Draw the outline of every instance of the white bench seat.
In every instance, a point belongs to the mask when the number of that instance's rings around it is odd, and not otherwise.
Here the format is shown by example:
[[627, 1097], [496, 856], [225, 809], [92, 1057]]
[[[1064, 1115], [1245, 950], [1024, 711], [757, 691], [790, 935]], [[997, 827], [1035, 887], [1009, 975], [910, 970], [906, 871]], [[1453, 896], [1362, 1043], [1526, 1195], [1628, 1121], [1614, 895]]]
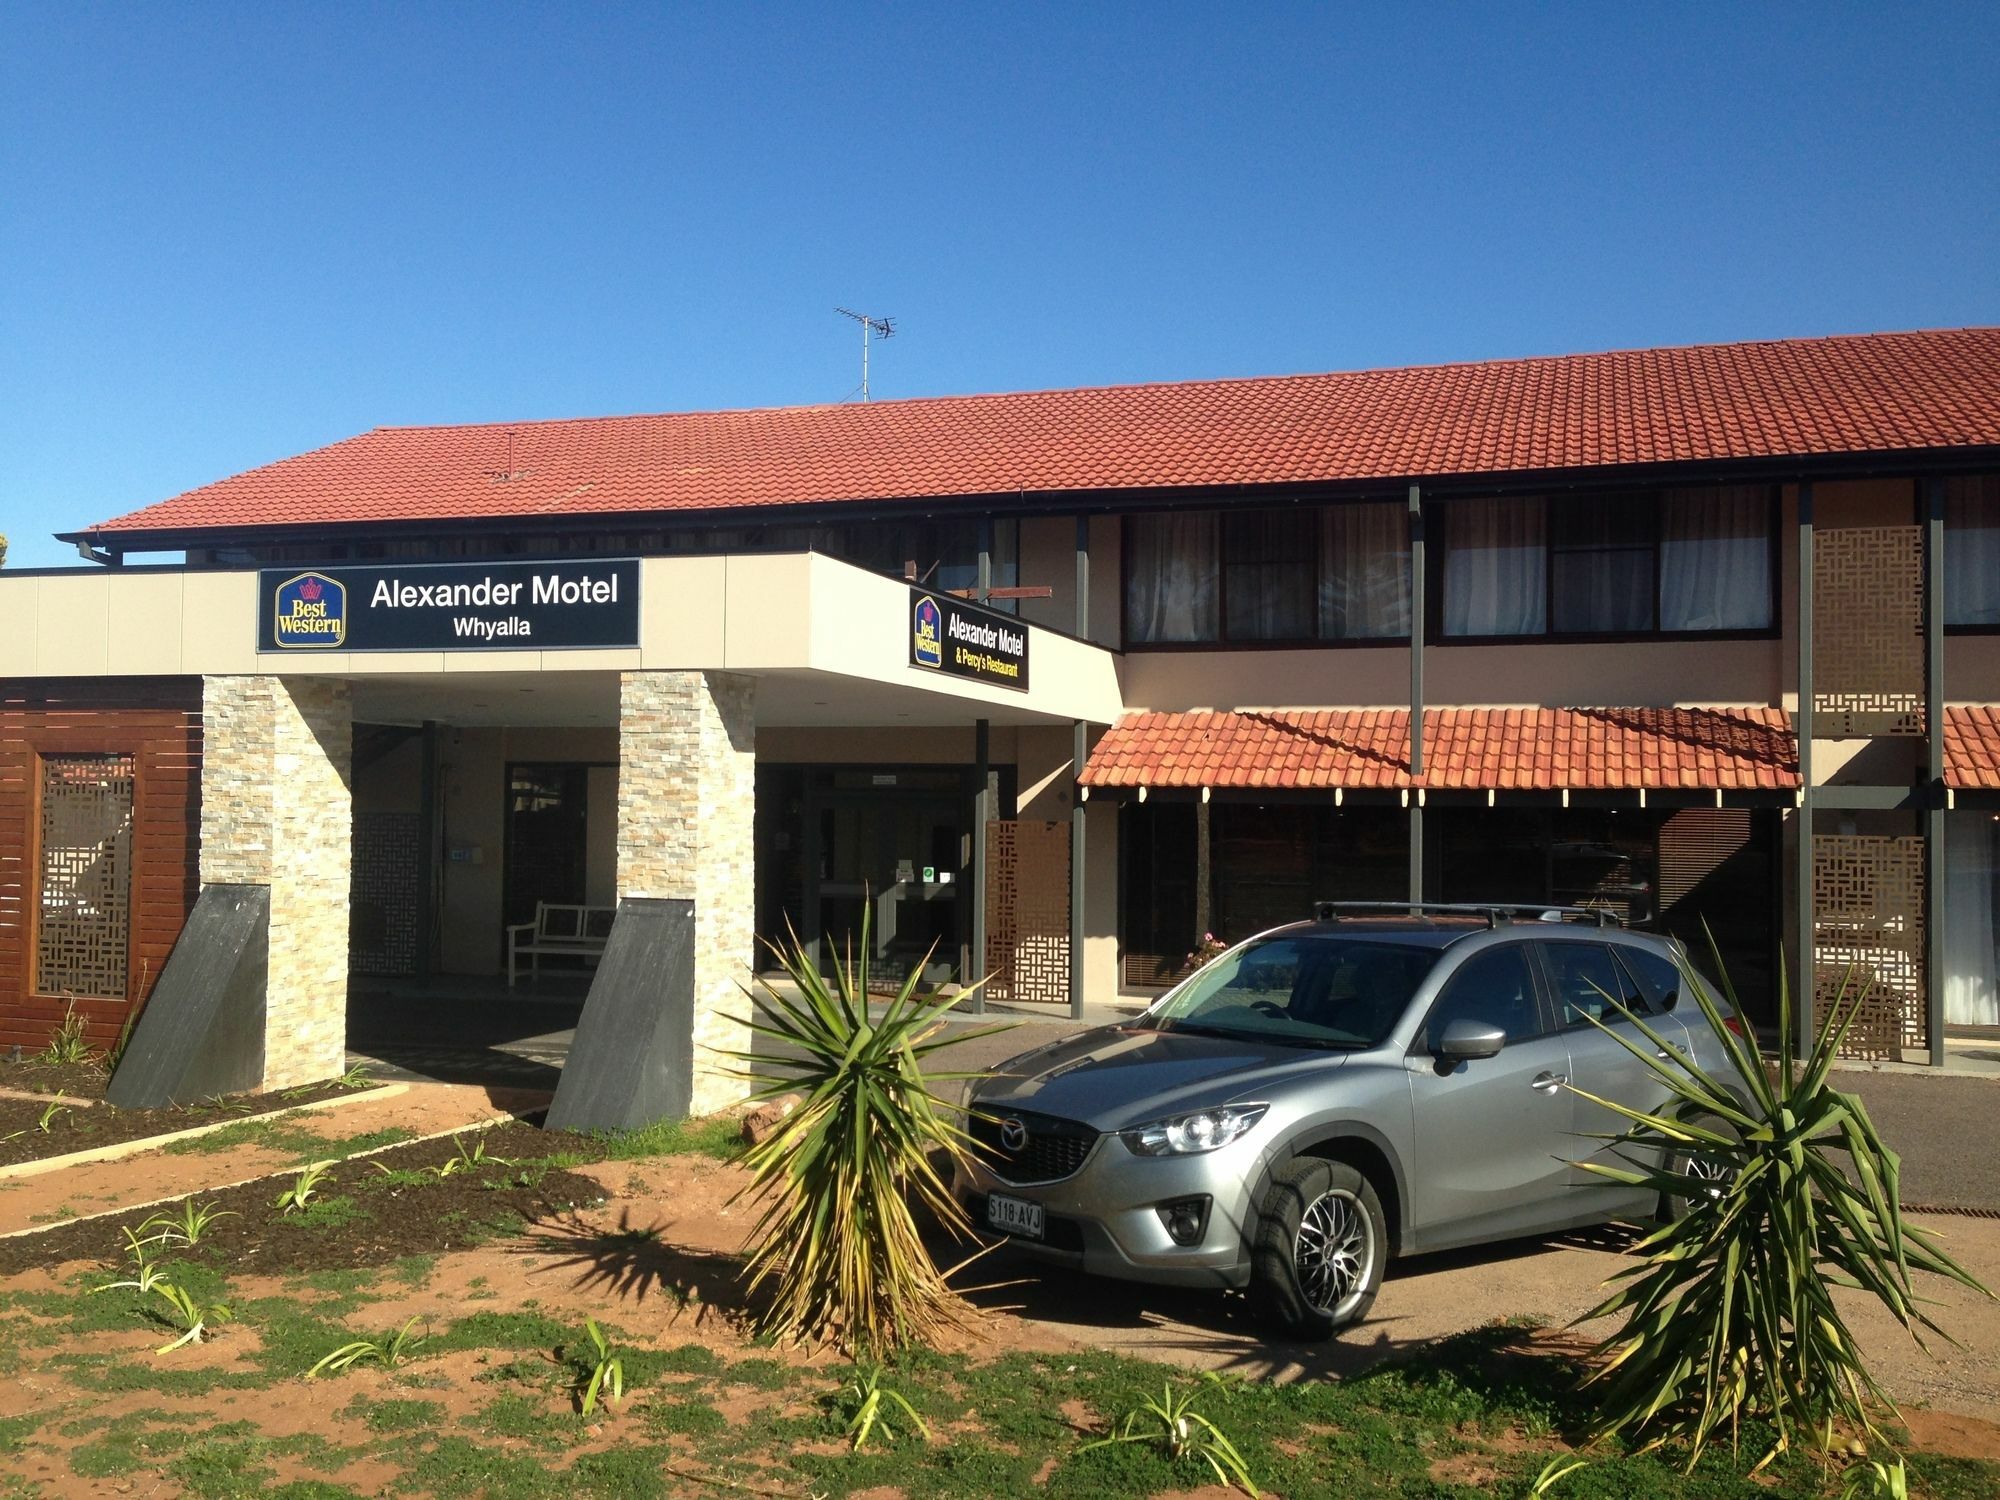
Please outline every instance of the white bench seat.
[[616, 908], [608, 907], [537, 902], [535, 921], [507, 926], [507, 968], [509, 988], [516, 985], [521, 958], [527, 957], [531, 974], [538, 973], [540, 956], [577, 957], [593, 967], [604, 953]]

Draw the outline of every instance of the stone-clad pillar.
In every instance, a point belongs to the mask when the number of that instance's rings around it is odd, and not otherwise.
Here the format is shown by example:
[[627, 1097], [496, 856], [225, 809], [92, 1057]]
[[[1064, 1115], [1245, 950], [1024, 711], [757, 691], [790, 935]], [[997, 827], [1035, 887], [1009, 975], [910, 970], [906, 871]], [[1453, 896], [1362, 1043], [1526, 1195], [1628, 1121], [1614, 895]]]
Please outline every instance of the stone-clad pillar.
[[277, 1089], [336, 1076], [344, 1070], [351, 854], [351, 703], [346, 681], [316, 677], [233, 676], [205, 678], [200, 872], [203, 885], [263, 886], [269, 889], [268, 963], [265, 1005], [263, 1088]]
[[749, 1047], [749, 1002], [743, 993], [754, 945], [754, 678], [725, 673], [651, 671], [624, 673], [621, 690], [617, 882], [620, 899], [691, 900], [695, 924], [691, 1113], [707, 1114], [742, 1099], [749, 1090], [720, 1053]]

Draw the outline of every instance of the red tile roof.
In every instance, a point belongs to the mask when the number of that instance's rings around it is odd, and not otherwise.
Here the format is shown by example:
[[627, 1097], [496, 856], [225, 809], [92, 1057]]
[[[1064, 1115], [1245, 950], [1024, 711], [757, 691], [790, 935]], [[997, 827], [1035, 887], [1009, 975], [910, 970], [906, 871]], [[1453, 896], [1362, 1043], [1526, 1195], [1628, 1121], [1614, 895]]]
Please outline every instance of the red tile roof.
[[2000, 327], [1631, 351], [1327, 374], [774, 409], [443, 427], [382, 428], [235, 476], [103, 523], [90, 534], [504, 518], [555, 524], [565, 518], [960, 496], [1048, 495], [1079, 491], [1364, 481], [2000, 444]]
[[1988, 706], [1946, 707], [1945, 716], [1945, 784], [1952, 789], [2000, 789], [2000, 707]]
[[1332, 789], [1401, 788], [1526, 790], [1657, 789], [1786, 790], [1798, 786], [1796, 747], [1786, 715], [1779, 709], [1531, 708], [1527, 709], [1437, 709], [1424, 712], [1426, 774], [1414, 782], [1407, 773], [1408, 710], [1373, 710], [1152, 713], [1128, 715], [1105, 734], [1089, 757], [1081, 781], [1090, 787]]

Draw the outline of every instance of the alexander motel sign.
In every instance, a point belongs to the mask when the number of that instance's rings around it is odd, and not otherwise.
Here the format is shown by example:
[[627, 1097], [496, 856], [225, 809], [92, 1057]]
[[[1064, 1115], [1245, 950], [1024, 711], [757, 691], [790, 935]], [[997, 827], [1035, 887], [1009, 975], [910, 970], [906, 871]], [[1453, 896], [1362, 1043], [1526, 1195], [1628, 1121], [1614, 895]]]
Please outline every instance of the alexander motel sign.
[[1015, 618], [969, 604], [948, 594], [935, 594], [912, 588], [910, 595], [910, 665], [1023, 691], [1029, 687], [1028, 630]]
[[403, 567], [343, 567], [309, 571], [265, 570], [260, 573], [258, 651], [271, 653], [319, 650], [428, 651], [633, 647], [639, 644], [639, 565], [635, 559], [558, 562], [418, 565]]

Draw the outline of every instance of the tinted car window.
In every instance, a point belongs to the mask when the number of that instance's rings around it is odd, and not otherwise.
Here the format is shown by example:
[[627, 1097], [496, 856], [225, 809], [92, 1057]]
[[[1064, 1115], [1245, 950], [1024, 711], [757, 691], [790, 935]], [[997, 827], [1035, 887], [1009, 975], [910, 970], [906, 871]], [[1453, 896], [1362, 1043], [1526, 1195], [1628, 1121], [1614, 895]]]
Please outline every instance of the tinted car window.
[[1620, 955], [1652, 991], [1657, 1007], [1662, 1010], [1672, 1010], [1679, 1002], [1685, 981], [1678, 966], [1663, 956], [1646, 949], [1627, 948], [1620, 950]]
[[1435, 949], [1315, 934], [1270, 939], [1222, 956], [1203, 968], [1140, 1024], [1159, 1030], [1212, 1034], [1293, 1045], [1356, 1048], [1379, 1044], [1403, 1013], [1415, 991], [1439, 958]]
[[1622, 1019], [1605, 997], [1616, 999], [1629, 1010], [1642, 1014], [1649, 1010], [1641, 991], [1626, 971], [1614, 962], [1610, 948], [1597, 943], [1578, 942], [1544, 943], [1543, 951], [1564, 1027], [1586, 1024], [1586, 1017], [1612, 1022]]
[[1524, 947], [1516, 944], [1486, 949], [1469, 958], [1450, 981], [1430, 1015], [1426, 1029], [1427, 1044], [1435, 1051], [1446, 1027], [1454, 1020], [1468, 1019], [1504, 1030], [1509, 1043], [1534, 1038], [1544, 1030]]

